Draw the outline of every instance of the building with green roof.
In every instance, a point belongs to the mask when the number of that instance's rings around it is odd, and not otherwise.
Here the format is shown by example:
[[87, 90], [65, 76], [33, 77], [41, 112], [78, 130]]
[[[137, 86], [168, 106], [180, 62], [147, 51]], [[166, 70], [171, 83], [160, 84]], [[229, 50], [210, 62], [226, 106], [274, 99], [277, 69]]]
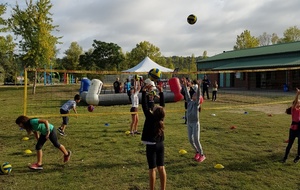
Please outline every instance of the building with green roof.
[[287, 86], [291, 89], [298, 87], [300, 87], [300, 42], [293, 42], [291, 43], [286, 43], [239, 50], [225, 51], [222, 53], [208, 58], [197, 61], [197, 70], [206, 74], [211, 81], [216, 81], [219, 83], [219, 87], [234, 88], [253, 90], [254, 89], [283, 89], [283, 86]]

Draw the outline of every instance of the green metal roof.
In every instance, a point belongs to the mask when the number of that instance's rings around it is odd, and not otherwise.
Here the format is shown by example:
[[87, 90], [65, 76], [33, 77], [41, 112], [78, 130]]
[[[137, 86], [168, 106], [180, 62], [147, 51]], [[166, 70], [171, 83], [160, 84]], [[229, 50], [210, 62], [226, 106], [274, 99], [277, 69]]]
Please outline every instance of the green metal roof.
[[231, 59], [247, 57], [253, 57], [265, 55], [280, 54], [285, 53], [300, 52], [300, 42], [291, 42], [293, 43], [274, 44], [276, 45], [263, 46], [255, 48], [253, 48], [238, 50], [227, 51], [217, 55], [204, 59], [197, 61], [197, 63], [207, 62], [221, 60]]
[[213, 68], [212, 70], [225, 70], [234, 69], [234, 70], [238, 69], [242, 70], [243, 69], [254, 69], [276, 67], [276, 68], [283, 67], [287, 67], [300, 66], [300, 56], [298, 57], [287, 57], [268, 59], [249, 60], [241, 61], [233, 61], [232, 63], [226, 64], [225, 65]]

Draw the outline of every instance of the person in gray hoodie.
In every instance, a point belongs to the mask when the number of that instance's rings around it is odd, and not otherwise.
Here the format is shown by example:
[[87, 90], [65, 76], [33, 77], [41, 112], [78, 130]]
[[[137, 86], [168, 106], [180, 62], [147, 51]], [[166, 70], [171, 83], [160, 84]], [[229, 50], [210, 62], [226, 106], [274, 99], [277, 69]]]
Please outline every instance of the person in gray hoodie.
[[[194, 149], [196, 153], [194, 157], [194, 159], [198, 162], [203, 162], [206, 158], [203, 152], [203, 150], [200, 141], [200, 126], [199, 113], [198, 111], [201, 105], [200, 102], [200, 98], [201, 92], [200, 88], [197, 88], [196, 94], [195, 92], [192, 97], [190, 97], [190, 93], [188, 92], [187, 85], [187, 81], [184, 77], [183, 79], [183, 87], [185, 92], [185, 96], [187, 103], [187, 120], [188, 138], [190, 143]], [[198, 86], [200, 86], [201, 82], [202, 81], [197, 81]]]

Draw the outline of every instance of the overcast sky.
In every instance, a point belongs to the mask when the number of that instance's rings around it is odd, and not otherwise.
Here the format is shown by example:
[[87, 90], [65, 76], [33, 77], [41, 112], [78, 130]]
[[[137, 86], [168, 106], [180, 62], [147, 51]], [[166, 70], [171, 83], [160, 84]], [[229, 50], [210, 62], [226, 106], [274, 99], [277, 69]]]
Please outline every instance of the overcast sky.
[[[293, 26], [300, 28], [300, 0], [188, 0], [50, 0], [53, 5], [51, 11], [54, 25], [58, 25], [59, 33], [55, 33], [56, 36], [62, 36], [63, 45], [57, 45], [60, 50], [58, 57], [64, 57], [64, 51], [70, 47], [71, 42], [76, 42], [86, 51], [92, 47], [93, 40], [97, 40], [109, 43], [111, 42], [120, 46], [124, 52], [130, 52], [139, 43], [143, 41], [147, 41], [159, 48], [163, 56], [192, 56], [190, 55], [201, 56], [205, 50], [211, 56], [227, 51], [232, 50], [235, 44], [237, 35], [239, 35], [246, 29], [250, 31], [252, 36], [257, 36], [262, 35], [265, 31], [269, 34], [275, 33], [281, 38], [286, 29]], [[25, 8], [24, 0], [0, 0], [0, 3], [8, 3], [8, 5], [14, 7], [17, 1], [20, 6]], [[186, 19], [189, 14], [193, 14], [197, 16], [197, 22], [193, 25], [189, 25]], [[8, 6], [7, 15], [11, 15], [11, 8]]]

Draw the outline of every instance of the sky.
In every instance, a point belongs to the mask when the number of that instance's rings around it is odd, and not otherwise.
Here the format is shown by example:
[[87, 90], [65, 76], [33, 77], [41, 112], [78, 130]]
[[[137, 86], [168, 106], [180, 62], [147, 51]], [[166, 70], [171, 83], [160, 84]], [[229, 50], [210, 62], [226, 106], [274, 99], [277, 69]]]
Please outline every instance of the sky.
[[[54, 25], [58, 25], [59, 32], [52, 33], [56, 36], [62, 36], [61, 42], [64, 43], [56, 46], [60, 51], [57, 57], [65, 56], [64, 52], [70, 47], [71, 42], [76, 42], [86, 51], [92, 48], [93, 40], [116, 44], [121, 47], [124, 53], [129, 52], [137, 46], [140, 42], [147, 41], [160, 49], [162, 56], [190, 56], [193, 54], [201, 57], [206, 50], [209, 57], [223, 52], [232, 50], [236, 42], [237, 35], [240, 35], [244, 30], [249, 30], [252, 36], [257, 37], [265, 32], [269, 34], [275, 33], [282, 39], [284, 31], [290, 27], [296, 26], [300, 28], [299, 20], [300, 16], [299, 8], [300, 4], [300, 0], [289, 0], [285, 1], [281, 0], [50, 0], [53, 5], [51, 11]], [[0, 0], [0, 3], [8, 3], [8, 8], [4, 17], [11, 15], [11, 7], [15, 6], [16, 2], [25, 9], [25, 0]], [[197, 16], [197, 22], [193, 25], [187, 24], [187, 16], [193, 14]]]

